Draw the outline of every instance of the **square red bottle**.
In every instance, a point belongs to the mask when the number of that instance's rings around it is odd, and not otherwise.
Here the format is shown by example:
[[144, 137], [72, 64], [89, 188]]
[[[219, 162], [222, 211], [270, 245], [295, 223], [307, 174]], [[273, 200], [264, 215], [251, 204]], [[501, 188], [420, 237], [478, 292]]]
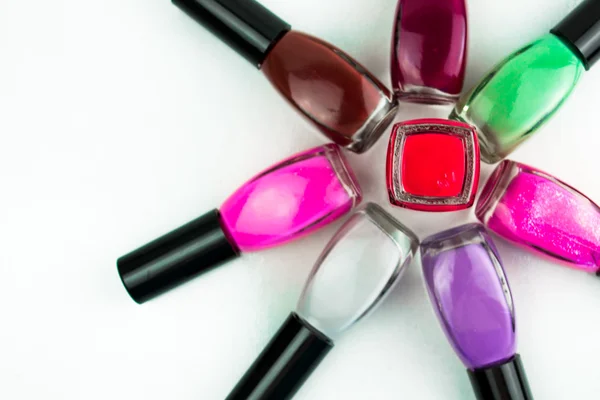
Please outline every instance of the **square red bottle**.
[[480, 157], [478, 141], [474, 128], [466, 124], [442, 119], [419, 119], [396, 124], [393, 129], [388, 148], [386, 177], [390, 202], [395, 205], [406, 208], [423, 211], [451, 211], [469, 208], [473, 205], [476, 192], [478, 186]]

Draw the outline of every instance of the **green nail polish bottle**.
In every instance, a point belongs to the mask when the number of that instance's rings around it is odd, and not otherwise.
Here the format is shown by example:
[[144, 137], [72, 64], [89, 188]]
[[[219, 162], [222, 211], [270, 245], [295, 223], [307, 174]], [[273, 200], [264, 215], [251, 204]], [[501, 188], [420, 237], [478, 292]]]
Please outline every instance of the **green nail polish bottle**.
[[482, 160], [488, 163], [498, 162], [509, 154], [550, 118], [571, 93], [581, 74], [600, 58], [600, 0], [585, 0], [546, 35], [510, 55], [486, 75], [474, 89], [460, 98], [449, 118], [475, 125], [477, 129], [480, 142]]

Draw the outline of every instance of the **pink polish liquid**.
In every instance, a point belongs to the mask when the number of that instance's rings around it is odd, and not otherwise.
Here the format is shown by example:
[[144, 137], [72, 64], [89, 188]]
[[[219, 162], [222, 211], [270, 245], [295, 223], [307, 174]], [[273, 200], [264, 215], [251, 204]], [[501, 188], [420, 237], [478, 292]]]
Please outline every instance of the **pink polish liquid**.
[[491, 230], [507, 239], [561, 261], [575, 268], [590, 272], [597, 272], [600, 268], [600, 209], [586, 196], [550, 175], [528, 166], [510, 161], [504, 161], [497, 168], [484, 189], [476, 211], [477, 216]]
[[354, 177], [345, 164], [345, 160], [337, 146], [327, 145], [296, 156], [261, 174], [249, 181], [226, 200], [220, 209], [223, 224], [231, 238], [242, 252], [259, 250], [281, 244], [307, 234], [326, 225], [351, 210], [361, 199], [361, 193]]

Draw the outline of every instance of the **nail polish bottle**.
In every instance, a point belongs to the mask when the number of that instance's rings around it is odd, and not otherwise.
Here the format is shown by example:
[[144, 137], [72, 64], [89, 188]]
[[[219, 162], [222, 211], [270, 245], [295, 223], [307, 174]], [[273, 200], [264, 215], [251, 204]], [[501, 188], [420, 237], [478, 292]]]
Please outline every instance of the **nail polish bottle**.
[[369, 203], [362, 207], [348, 219], [327, 245], [310, 273], [297, 307], [229, 395], [226, 400], [261, 400], [272, 399], [283, 400], [291, 398], [334, 345], [337, 339], [372, 311], [385, 297], [399, 280], [418, 248], [418, 239], [412, 232], [375, 204]]
[[495, 170], [487, 182], [478, 201], [476, 212], [478, 219], [486, 225], [488, 229], [506, 239], [537, 253], [541, 253], [553, 260], [584, 271], [600, 274], [600, 208], [591, 200], [575, 189], [547, 173], [523, 164], [505, 159]]
[[386, 181], [390, 201], [393, 205], [421, 211], [452, 211], [468, 208], [473, 205], [479, 179], [479, 149], [477, 136], [473, 127], [463, 123], [441, 119], [421, 119], [403, 122], [395, 125], [390, 138], [387, 155]]
[[117, 261], [118, 271], [125, 287], [135, 302], [142, 303], [196, 276], [247, 252], [252, 252], [280, 245], [308, 234], [336, 220], [353, 209], [362, 199], [361, 190], [339, 147], [332, 143], [297, 154], [262, 172], [244, 184], [226, 200], [220, 207], [122, 257]]
[[381, 82], [350, 56], [331, 44], [309, 35], [292, 30], [291, 26], [254, 0], [172, 0], [176, 5], [234, 49], [256, 67], [260, 69], [275, 88], [288, 102], [330, 140], [352, 151], [359, 153], [367, 151], [379, 138], [392, 121], [397, 109], [397, 102], [392, 94]]
[[496, 248], [483, 227], [478, 224], [469, 224], [428, 237], [421, 246], [421, 259], [426, 286], [431, 302], [449, 341], [466, 368], [477, 400], [533, 400], [520, 356], [516, 352], [516, 338], [514, 304], [509, 285]]
[[596, 0], [585, 0], [553, 29], [548, 34], [520, 49], [506, 58], [481, 80], [472, 91], [461, 97], [450, 117], [476, 126], [480, 141], [483, 161], [491, 164], [499, 161], [508, 155], [550, 118], [569, 96], [584, 70], [589, 69], [600, 57], [600, 2]]
[[399, 99], [412, 102], [431, 104], [444, 104], [454, 102], [462, 91], [467, 59], [467, 47], [468, 35], [466, 0], [399, 0], [396, 12], [392, 37], [391, 72], [393, 88]]

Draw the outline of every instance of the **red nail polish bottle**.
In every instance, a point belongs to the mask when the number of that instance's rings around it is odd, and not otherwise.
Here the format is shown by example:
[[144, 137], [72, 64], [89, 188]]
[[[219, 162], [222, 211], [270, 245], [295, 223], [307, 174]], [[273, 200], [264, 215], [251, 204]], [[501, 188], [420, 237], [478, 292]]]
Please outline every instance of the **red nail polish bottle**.
[[391, 72], [393, 88], [400, 99], [413, 102], [432, 104], [452, 103], [462, 91], [466, 67], [468, 30], [465, 0], [399, 0], [394, 25], [392, 40]]
[[472, 207], [475, 198], [479, 177], [480, 154], [477, 136], [474, 128], [466, 124], [442, 119], [421, 119], [409, 121], [395, 125], [390, 138], [387, 157], [387, 187], [391, 203], [401, 207], [424, 211], [452, 211]]
[[350, 56], [331, 44], [309, 35], [291, 30], [291, 26], [254, 0], [237, 1], [233, 0], [171, 0], [175, 4], [221, 39], [255, 66], [262, 70], [266, 77], [291, 105], [303, 115], [330, 140], [352, 151], [361, 153], [369, 149], [383, 133], [392, 120], [397, 109], [397, 103], [392, 93], [376, 78]]

